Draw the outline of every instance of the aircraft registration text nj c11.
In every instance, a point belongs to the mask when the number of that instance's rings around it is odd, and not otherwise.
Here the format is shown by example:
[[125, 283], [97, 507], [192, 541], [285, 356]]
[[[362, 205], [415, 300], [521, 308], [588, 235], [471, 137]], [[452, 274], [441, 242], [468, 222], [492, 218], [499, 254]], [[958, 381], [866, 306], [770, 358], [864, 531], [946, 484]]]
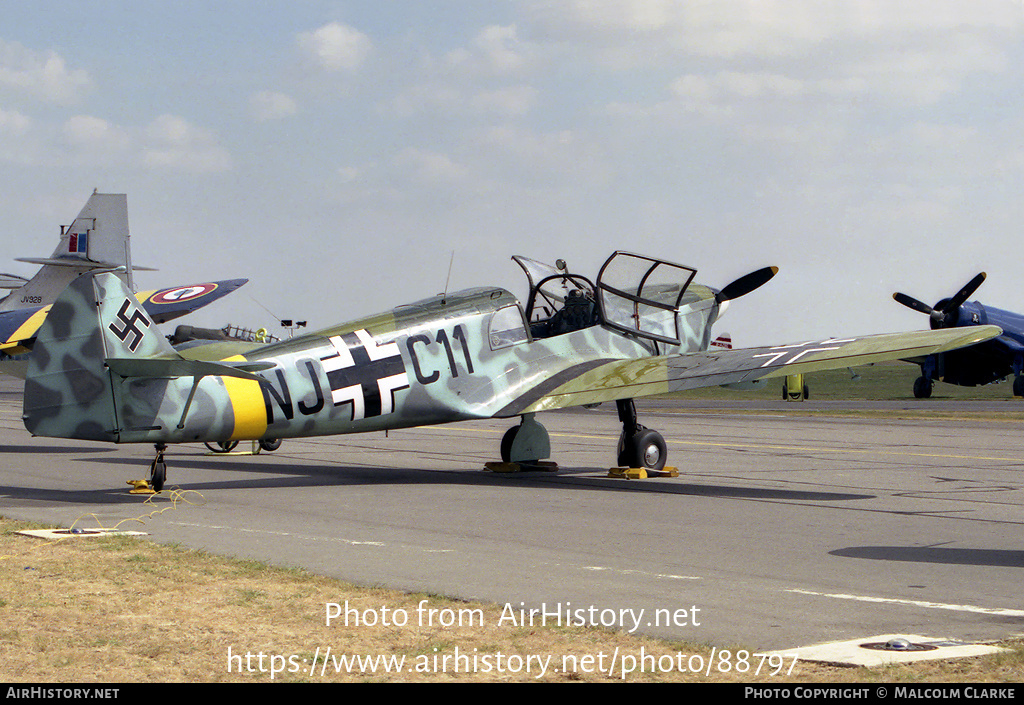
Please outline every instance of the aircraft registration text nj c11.
[[58, 299], [38, 333], [25, 384], [23, 420], [34, 435], [156, 445], [149, 476], [155, 489], [164, 486], [166, 444], [260, 440], [364, 432], [477, 419], [522, 418], [502, 438], [500, 456], [507, 463], [533, 463], [550, 456], [550, 440], [535, 414], [552, 409], [616, 401], [622, 426], [617, 452], [618, 466], [662, 469], [668, 453], [663, 437], [638, 423], [634, 398], [938, 353], [990, 339], [1002, 333], [996, 326], [913, 332], [744, 349], [710, 348], [712, 326], [731, 302], [768, 282], [778, 270], [770, 266], [745, 275], [719, 290], [693, 282], [695, 268], [618, 251], [607, 260], [594, 280], [570, 272], [561, 260], [553, 267], [521, 257], [513, 257], [526, 273], [530, 293], [524, 305], [502, 288], [477, 288], [436, 297], [217, 360], [183, 359], [148, 322], [142, 306], [116, 273], [79, 276]]

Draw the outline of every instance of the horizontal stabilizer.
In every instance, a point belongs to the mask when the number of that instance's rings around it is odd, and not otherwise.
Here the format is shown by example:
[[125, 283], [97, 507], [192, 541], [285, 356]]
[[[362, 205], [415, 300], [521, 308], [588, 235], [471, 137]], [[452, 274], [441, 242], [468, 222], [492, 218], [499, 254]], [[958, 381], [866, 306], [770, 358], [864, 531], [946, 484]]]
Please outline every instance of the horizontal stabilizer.
[[274, 368], [274, 363], [246, 363], [235, 365], [213, 362], [189, 360], [178, 358], [108, 358], [104, 361], [112, 372], [124, 378], [163, 378], [220, 376], [241, 378], [261, 382], [261, 378], [252, 372]]
[[[186, 360], [176, 353], [123, 280], [113, 273], [80, 276], [57, 298], [38, 331], [33, 352], [28, 362], [23, 400], [23, 421], [33, 435], [119, 442], [147, 439], [147, 434], [170, 428], [189, 440], [208, 430], [212, 438], [227, 438], [236, 433], [249, 433], [252, 426], [235, 414], [232, 406], [226, 413], [213, 413], [210, 398], [219, 394], [240, 399], [261, 399], [260, 378], [253, 373], [274, 366], [266, 362], [225, 362]], [[263, 431], [266, 427], [263, 405], [257, 405]]]
[[[111, 270], [125, 267], [124, 263], [95, 261], [86, 259], [60, 257], [62, 258], [15, 258], [14, 261], [33, 264], [63, 267], [69, 267], [84, 271], [99, 270]], [[156, 269], [148, 267], [132, 266], [133, 270], [137, 271], [141, 270], [146, 271], [157, 271]]]
[[0, 288], [5, 289], [18, 289], [28, 282], [28, 279], [19, 275], [7, 273], [0, 273]]

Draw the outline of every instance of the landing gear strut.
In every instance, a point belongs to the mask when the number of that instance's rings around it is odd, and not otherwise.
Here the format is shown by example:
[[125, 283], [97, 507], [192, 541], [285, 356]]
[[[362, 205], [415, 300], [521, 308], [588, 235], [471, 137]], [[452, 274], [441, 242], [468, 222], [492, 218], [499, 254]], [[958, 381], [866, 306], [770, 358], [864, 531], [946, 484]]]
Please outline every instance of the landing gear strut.
[[166, 466], [164, 460], [164, 454], [167, 448], [166, 443], [155, 443], [156, 456], [153, 461], [150, 470], [150, 485], [154, 491], [159, 492], [163, 489], [166, 478]]
[[652, 429], [648, 429], [638, 423], [634, 400], [630, 399], [616, 401], [620, 421], [624, 424], [618, 447], [618, 466], [632, 468], [643, 468], [651, 470], [663, 470], [667, 459], [667, 446], [660, 433]]
[[550, 457], [550, 443], [548, 434], [542, 425], [536, 421], [533, 414], [524, 414], [520, 425], [510, 428], [505, 434], [501, 442], [501, 453], [502, 461], [506, 463], [536, 463], [542, 459]]

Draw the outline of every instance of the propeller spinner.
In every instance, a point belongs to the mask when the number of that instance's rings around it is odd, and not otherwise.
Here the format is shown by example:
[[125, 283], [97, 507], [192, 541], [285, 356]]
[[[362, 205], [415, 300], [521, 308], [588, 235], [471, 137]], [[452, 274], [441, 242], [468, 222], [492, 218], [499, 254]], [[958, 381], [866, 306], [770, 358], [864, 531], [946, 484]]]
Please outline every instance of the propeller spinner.
[[893, 294], [894, 300], [916, 311], [929, 315], [931, 328], [938, 329], [956, 326], [958, 319], [958, 311], [960, 307], [975, 291], [982, 284], [986, 277], [985, 273], [981, 272], [972, 279], [951, 298], [941, 300], [933, 307], [909, 296], [898, 292]]

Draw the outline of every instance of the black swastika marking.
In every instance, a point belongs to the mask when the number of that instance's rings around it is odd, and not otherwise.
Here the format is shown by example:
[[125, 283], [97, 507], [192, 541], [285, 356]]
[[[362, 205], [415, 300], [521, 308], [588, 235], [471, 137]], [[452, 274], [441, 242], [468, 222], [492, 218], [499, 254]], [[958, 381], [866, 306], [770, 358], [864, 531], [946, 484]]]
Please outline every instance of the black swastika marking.
[[152, 325], [147, 317], [138, 309], [134, 310], [129, 317], [127, 313], [132, 303], [126, 298], [117, 314], [117, 319], [123, 325], [119, 329], [115, 323], [111, 323], [108, 328], [121, 342], [126, 342], [129, 335], [133, 335], [132, 341], [127, 343], [130, 351], [135, 352], [142, 340], [145, 332], [138, 328], [136, 324], [141, 323], [146, 327]]

